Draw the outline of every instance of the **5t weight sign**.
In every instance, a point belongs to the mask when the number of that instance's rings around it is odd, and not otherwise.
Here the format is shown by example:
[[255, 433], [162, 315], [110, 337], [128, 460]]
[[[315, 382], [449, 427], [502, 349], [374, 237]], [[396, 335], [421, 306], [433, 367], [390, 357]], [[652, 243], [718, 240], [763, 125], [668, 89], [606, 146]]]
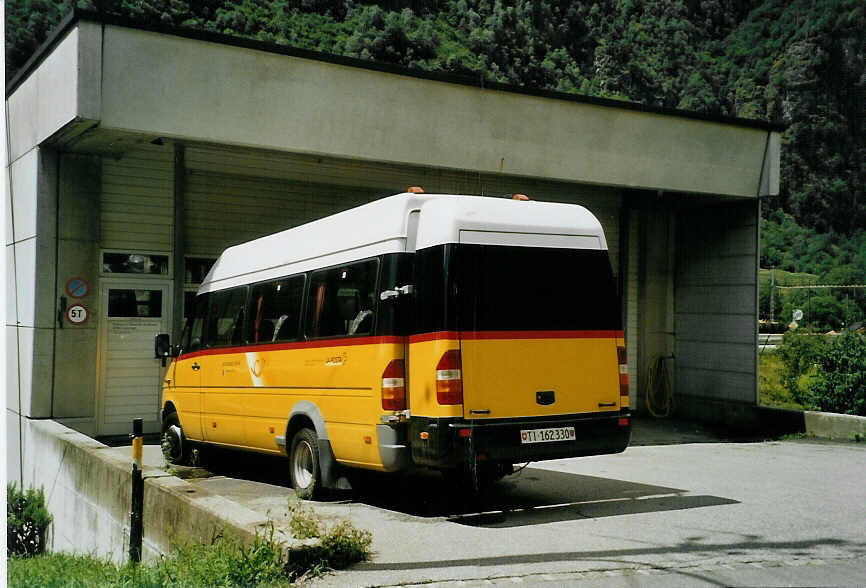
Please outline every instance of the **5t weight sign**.
[[68, 307], [66, 313], [66, 317], [69, 322], [73, 324], [83, 324], [89, 319], [89, 310], [83, 305], [79, 304], [75, 304]]

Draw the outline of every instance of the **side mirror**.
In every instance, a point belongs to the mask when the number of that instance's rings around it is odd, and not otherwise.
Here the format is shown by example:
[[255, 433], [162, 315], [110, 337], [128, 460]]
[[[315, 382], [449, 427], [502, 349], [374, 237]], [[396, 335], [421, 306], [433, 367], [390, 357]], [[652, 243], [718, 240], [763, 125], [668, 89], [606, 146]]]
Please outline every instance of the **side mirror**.
[[169, 334], [166, 333], [156, 334], [154, 341], [154, 348], [155, 358], [162, 360], [164, 366], [166, 358], [170, 357], [172, 351]]

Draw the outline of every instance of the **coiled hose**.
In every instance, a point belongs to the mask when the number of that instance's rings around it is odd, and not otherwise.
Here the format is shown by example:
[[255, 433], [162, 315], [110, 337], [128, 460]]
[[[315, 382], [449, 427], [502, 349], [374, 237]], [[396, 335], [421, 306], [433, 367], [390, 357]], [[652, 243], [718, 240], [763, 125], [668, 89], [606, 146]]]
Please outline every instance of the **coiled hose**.
[[647, 409], [654, 417], [661, 418], [669, 417], [672, 411], [673, 403], [671, 380], [667, 359], [673, 359], [673, 356], [660, 356], [656, 357], [647, 374], [646, 388], [646, 405]]

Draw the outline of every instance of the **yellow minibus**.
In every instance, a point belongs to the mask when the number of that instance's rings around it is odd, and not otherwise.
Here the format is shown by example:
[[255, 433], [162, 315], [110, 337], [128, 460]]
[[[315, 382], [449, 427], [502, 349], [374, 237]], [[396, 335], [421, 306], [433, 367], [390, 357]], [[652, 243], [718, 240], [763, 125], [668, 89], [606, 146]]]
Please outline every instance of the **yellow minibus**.
[[514, 463], [620, 452], [628, 445], [630, 430], [626, 361], [619, 299], [600, 222], [581, 205], [474, 196], [422, 194], [415, 191], [392, 196], [319, 220], [227, 249], [217, 260], [199, 290], [180, 342], [170, 346], [167, 335], [157, 335], [156, 356], [171, 357], [162, 392], [163, 448], [169, 461], [184, 464], [195, 444], [213, 444], [288, 456], [290, 480], [300, 497], [311, 498], [328, 488], [347, 488], [344, 467], [396, 472], [418, 466], [463, 473], [475, 484], [511, 473]]

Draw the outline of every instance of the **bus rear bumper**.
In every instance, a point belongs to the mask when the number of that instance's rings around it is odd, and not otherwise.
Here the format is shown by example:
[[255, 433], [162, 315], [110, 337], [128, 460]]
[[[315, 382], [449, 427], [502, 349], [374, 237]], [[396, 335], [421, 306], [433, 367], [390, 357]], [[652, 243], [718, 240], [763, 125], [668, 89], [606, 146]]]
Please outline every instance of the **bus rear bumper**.
[[378, 446], [380, 457], [384, 471], [391, 472], [404, 470], [410, 463], [410, 459], [409, 448], [405, 438], [406, 437], [405, 423], [397, 426], [383, 425], [377, 425], [377, 430]]
[[[516, 419], [476, 419], [412, 417], [409, 428], [409, 435], [413, 462], [420, 465], [444, 468], [456, 467], [473, 460], [506, 463], [518, 463], [623, 452], [628, 445], [630, 437], [630, 418], [627, 409], [623, 411], [590, 414], [562, 415], [550, 417]], [[523, 432], [541, 429], [574, 428], [574, 440], [530, 443], [523, 442]]]

